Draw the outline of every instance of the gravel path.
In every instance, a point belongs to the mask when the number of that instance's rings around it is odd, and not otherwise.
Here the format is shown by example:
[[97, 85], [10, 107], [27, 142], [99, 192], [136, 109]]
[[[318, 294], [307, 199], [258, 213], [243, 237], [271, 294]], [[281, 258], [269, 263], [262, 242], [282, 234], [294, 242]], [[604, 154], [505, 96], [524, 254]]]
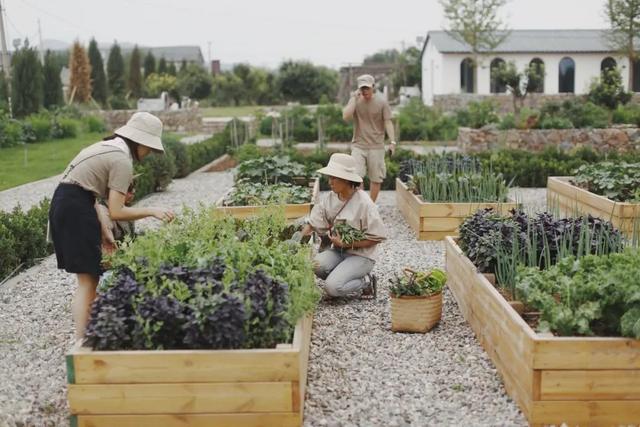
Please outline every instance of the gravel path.
[[[64, 355], [73, 343], [73, 327], [70, 309], [72, 296], [76, 286], [75, 277], [57, 269], [54, 255], [50, 256], [39, 265], [24, 272], [0, 288], [0, 427], [11, 426], [59, 426], [68, 425], [68, 414], [66, 400], [66, 372]], [[211, 204], [227, 190], [232, 182], [231, 173], [195, 173], [184, 179], [175, 180], [165, 192], [153, 194], [140, 202], [141, 206], [164, 206], [179, 210], [184, 205], [195, 207], [201, 202]], [[155, 226], [159, 223], [154, 220], [139, 221], [141, 227]]]
[[442, 322], [427, 334], [400, 334], [390, 332], [388, 281], [405, 266], [424, 270], [444, 266], [444, 245], [440, 242], [418, 242], [396, 207], [393, 192], [383, 192], [378, 203], [392, 239], [383, 243], [381, 257], [373, 272], [378, 276], [378, 301], [323, 301], [315, 315], [309, 368], [308, 393], [305, 405], [305, 425], [353, 426], [460, 425], [528, 425], [517, 406], [507, 395], [494, 367], [461, 314], [450, 292], [445, 291]]
[[[378, 301], [322, 301], [315, 316], [309, 371], [308, 394], [305, 409], [305, 426], [332, 425], [339, 426], [372, 425], [388, 426], [413, 425], [527, 425], [517, 407], [506, 395], [495, 369], [461, 316], [450, 293], [445, 291], [445, 304], [442, 322], [436, 329], [424, 335], [392, 334], [389, 329], [388, 279], [405, 266], [424, 269], [443, 265], [443, 245], [438, 242], [417, 242], [395, 206], [394, 192], [383, 192], [379, 204], [392, 238], [382, 245], [382, 260], [374, 270], [380, 279]], [[72, 344], [73, 334], [70, 307], [75, 281], [73, 276], [57, 270], [54, 257], [48, 257], [43, 263], [23, 273], [0, 289], [0, 426], [52, 426], [67, 425], [65, 353]], [[179, 211], [181, 206], [215, 202], [232, 183], [231, 173], [195, 173], [184, 179], [174, 181], [165, 192], [152, 195], [138, 203], [143, 206], [167, 206]], [[528, 192], [526, 201], [544, 200], [541, 190]], [[158, 225], [155, 220], [142, 220], [141, 228]]]
[[21, 185], [4, 191], [0, 191], [0, 211], [9, 211], [19, 204], [23, 210], [28, 209], [34, 205], [38, 204], [43, 198], [47, 197], [51, 198], [58, 183], [63, 175], [57, 175], [52, 177], [26, 184]]

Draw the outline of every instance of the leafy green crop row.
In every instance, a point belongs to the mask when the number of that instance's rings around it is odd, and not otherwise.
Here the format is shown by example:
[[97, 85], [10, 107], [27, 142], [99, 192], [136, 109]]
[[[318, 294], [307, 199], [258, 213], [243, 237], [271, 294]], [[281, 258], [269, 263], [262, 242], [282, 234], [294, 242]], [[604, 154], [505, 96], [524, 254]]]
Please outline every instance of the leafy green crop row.
[[96, 348], [113, 349], [144, 348], [246, 348], [271, 347], [290, 338], [295, 324], [302, 316], [314, 310], [321, 294], [314, 283], [309, 247], [288, 244], [282, 237], [289, 231], [281, 211], [270, 211], [257, 218], [239, 221], [227, 216], [212, 216], [210, 209], [202, 207], [195, 211], [187, 211], [172, 223], [127, 242], [109, 261], [117, 274], [101, 291], [92, 309], [92, 319], [87, 332], [88, 343]]

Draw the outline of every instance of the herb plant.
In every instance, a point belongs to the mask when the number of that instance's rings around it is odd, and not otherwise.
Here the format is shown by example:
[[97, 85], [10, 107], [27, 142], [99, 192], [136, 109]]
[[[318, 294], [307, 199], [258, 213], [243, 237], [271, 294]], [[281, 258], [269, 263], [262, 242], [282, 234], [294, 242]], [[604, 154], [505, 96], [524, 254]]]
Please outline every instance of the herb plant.
[[595, 164], [585, 165], [578, 168], [573, 179], [573, 183], [578, 186], [596, 194], [604, 196], [612, 200], [622, 202], [633, 202], [640, 203], [640, 163], [615, 162], [603, 162]]
[[353, 227], [345, 222], [337, 222], [333, 227], [333, 231], [339, 234], [342, 241], [345, 245], [350, 245], [357, 241], [364, 240], [366, 239], [366, 235], [363, 231]]
[[263, 157], [245, 161], [238, 165], [236, 179], [239, 180], [246, 180], [255, 183], [271, 184], [282, 183], [294, 183], [296, 178], [309, 178], [304, 164], [292, 161], [288, 156], [271, 156], [269, 157]]
[[270, 184], [254, 183], [246, 181], [239, 181], [225, 197], [223, 204], [226, 206], [250, 206], [274, 204], [298, 204], [309, 203], [311, 199], [311, 189], [308, 187], [294, 185], [286, 183]]
[[97, 349], [240, 348], [271, 347], [290, 338], [294, 327], [299, 318], [314, 309], [321, 294], [314, 282], [308, 248], [303, 246], [292, 247], [282, 240], [282, 235], [288, 232], [283, 213], [272, 209], [259, 217], [244, 222], [222, 215], [213, 215], [204, 207], [197, 211], [188, 210], [173, 222], [159, 229], [140, 236], [134, 241], [127, 240], [109, 260], [117, 274], [100, 292], [93, 306], [86, 337], [87, 344]]
[[494, 173], [490, 167], [485, 167], [476, 159], [454, 155], [455, 156], [430, 156], [421, 162], [412, 162], [412, 175], [409, 186], [417, 191], [425, 202], [456, 202], [460, 203], [489, 202], [506, 202], [509, 188], [501, 173]]
[[391, 285], [390, 292], [393, 297], [412, 296], [429, 296], [441, 293], [446, 282], [446, 273], [439, 269], [435, 269], [430, 272], [411, 272], [407, 275], [396, 277], [390, 280]]
[[542, 271], [537, 268], [521, 268], [516, 285], [526, 304], [541, 312], [540, 330], [553, 332], [559, 335], [577, 335], [622, 336], [640, 339], [640, 252], [636, 249], [603, 256], [590, 255], [580, 258], [568, 257], [561, 260], [554, 266]]

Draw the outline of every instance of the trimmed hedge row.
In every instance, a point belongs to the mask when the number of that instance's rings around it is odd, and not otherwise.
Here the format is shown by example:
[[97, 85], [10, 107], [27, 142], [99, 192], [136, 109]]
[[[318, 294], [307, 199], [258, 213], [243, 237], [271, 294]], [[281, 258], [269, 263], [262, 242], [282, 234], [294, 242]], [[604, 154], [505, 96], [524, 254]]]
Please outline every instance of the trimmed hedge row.
[[52, 252], [52, 246], [46, 242], [47, 221], [50, 201], [47, 197], [37, 205], [26, 211], [21, 210], [20, 205], [10, 212], [0, 211], [0, 282], [9, 274], [22, 265], [29, 267], [38, 259], [46, 256]]

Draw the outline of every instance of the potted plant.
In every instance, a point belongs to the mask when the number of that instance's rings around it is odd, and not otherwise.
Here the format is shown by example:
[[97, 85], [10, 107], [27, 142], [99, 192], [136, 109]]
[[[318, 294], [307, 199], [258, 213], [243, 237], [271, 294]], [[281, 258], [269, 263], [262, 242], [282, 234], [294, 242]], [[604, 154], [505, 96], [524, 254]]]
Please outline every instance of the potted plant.
[[391, 280], [391, 306], [392, 332], [414, 332], [425, 333], [434, 327], [441, 320], [442, 306], [442, 291], [447, 280], [446, 273], [439, 269], [435, 269], [430, 272], [418, 272], [405, 268], [402, 275]]

